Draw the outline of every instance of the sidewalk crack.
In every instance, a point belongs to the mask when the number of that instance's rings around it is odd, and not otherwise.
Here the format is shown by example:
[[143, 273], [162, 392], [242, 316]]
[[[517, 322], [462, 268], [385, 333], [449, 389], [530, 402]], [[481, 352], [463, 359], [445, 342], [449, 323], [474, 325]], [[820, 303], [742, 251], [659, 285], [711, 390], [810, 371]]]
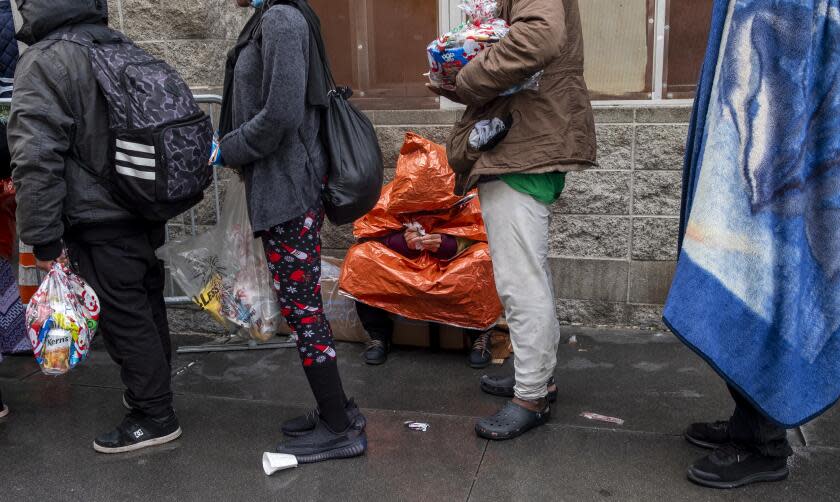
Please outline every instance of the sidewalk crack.
[[474, 476], [466, 501], [469, 502], [471, 499], [473, 490], [477, 482], [480, 470], [483, 464], [484, 459], [490, 442], [489, 440], [485, 440], [485, 445], [483, 450], [482, 455], [475, 472]]

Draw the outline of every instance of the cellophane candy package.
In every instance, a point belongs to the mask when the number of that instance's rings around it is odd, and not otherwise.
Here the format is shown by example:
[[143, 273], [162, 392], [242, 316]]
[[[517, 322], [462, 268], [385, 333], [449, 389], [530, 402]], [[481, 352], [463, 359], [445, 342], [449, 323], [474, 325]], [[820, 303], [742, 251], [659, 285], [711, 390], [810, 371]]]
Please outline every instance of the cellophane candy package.
[[33, 348], [34, 357], [44, 373], [48, 375], [63, 375], [86, 359], [89, 353], [91, 343], [98, 327], [100, 307], [97, 295], [81, 278], [73, 273], [64, 264], [56, 263], [31, 299], [27, 308], [26, 319], [29, 338]]
[[204, 233], [181, 240], [168, 243], [158, 251], [158, 257], [167, 262], [177, 285], [217, 322], [231, 333], [235, 332], [258, 341], [267, 341], [280, 331], [282, 324], [282, 317], [261, 241], [255, 238], [249, 219], [244, 183], [238, 179], [232, 182], [227, 192], [218, 224]]
[[[431, 83], [435, 86], [450, 90], [455, 88], [458, 73], [483, 50], [502, 39], [509, 33], [510, 27], [506, 21], [498, 17], [499, 13], [497, 0], [463, 0], [459, 6], [466, 14], [466, 21], [450, 32], [444, 34], [430, 44], [427, 49], [430, 69], [428, 75]], [[503, 93], [503, 97], [524, 90], [537, 90], [542, 72], [539, 72], [525, 82]]]

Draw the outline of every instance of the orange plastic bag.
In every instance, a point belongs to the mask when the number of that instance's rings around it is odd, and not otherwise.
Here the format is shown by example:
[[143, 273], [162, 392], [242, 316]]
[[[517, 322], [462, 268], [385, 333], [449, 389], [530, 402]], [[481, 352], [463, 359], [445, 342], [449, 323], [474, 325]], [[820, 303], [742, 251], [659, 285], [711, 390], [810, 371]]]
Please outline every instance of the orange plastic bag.
[[[347, 252], [339, 285], [343, 291], [359, 301], [411, 319], [435, 322], [474, 329], [486, 329], [494, 325], [501, 314], [502, 308], [495, 289], [492, 267], [479, 201], [475, 192], [463, 198], [454, 195], [454, 176], [446, 163], [446, 149], [410, 132], [402, 149], [394, 181], [385, 187], [377, 206], [354, 225], [354, 236], [361, 241]], [[408, 258], [382, 244], [378, 239], [393, 233], [403, 231], [408, 223], [419, 223], [427, 233], [439, 233], [470, 240], [475, 243], [451, 260], [442, 261], [426, 253], [416, 258]]]

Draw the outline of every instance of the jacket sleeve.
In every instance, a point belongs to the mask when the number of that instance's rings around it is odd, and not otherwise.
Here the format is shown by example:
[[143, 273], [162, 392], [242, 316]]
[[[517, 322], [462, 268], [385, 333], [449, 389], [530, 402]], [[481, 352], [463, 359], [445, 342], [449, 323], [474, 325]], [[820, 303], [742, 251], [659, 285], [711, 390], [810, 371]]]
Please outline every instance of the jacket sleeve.
[[224, 137], [220, 144], [222, 156], [228, 165], [243, 166], [268, 156], [279, 148], [285, 136], [298, 130], [303, 121], [306, 103], [307, 73], [308, 65], [304, 53], [308, 48], [308, 28], [302, 15], [291, 7], [274, 7], [265, 14], [262, 23], [263, 89], [268, 91], [263, 108], [258, 114]]
[[567, 39], [565, 9], [562, 0], [519, 0], [515, 6], [509, 34], [504, 38], [483, 51], [460, 71], [457, 78], [457, 94], [466, 105], [480, 106], [494, 99], [507, 90], [522, 83], [545, 67], [559, 54]]
[[34, 247], [35, 256], [42, 260], [53, 260], [61, 254], [64, 230], [63, 217], [63, 208], [66, 195], [65, 160], [71, 148], [75, 121], [69, 104], [66, 99], [69, 84], [67, 72], [63, 65], [53, 58], [53, 54], [31, 47], [21, 59], [17, 67], [15, 89], [8, 126], [8, 136], [17, 205], [16, 216], [19, 236], [23, 242]]

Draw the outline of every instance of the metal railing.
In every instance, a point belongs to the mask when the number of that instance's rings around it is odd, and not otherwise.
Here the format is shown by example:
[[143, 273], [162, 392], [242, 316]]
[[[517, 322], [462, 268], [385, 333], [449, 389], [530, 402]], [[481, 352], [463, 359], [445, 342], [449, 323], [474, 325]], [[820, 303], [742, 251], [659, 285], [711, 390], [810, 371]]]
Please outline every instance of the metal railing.
[[[175, 224], [179, 229], [192, 236], [198, 235], [197, 210], [194, 206], [186, 213], [181, 215], [167, 224], [167, 242], [173, 236]], [[221, 95], [196, 95], [195, 99], [210, 117], [214, 127], [218, 126], [218, 118], [222, 101]], [[167, 295], [165, 299], [167, 305], [187, 305], [193, 303], [191, 297], [175, 295], [179, 291], [170, 274], [168, 274], [167, 283]], [[213, 223], [218, 222], [221, 212], [221, 199], [219, 187], [219, 174], [217, 169], [213, 169], [212, 198], [214, 213]]]

